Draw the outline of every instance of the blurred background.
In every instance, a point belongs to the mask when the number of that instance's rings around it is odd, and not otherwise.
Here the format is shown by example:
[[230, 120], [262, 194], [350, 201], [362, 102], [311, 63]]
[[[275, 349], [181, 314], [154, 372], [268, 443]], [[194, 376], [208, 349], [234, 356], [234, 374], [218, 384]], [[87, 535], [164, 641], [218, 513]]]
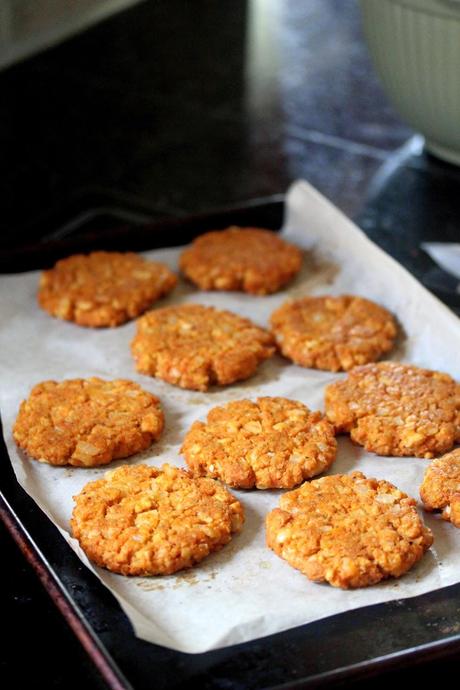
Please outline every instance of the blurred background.
[[[422, 137], [405, 124], [384, 93], [365, 44], [357, 0], [80, 0], [1, 0], [0, 13], [0, 258], [67, 236], [124, 223], [141, 223], [234, 206], [284, 193], [294, 179], [305, 178], [359, 224], [371, 238], [405, 264], [424, 284], [458, 309], [457, 280], [443, 272], [419, 247], [424, 240], [457, 241], [458, 235], [460, 169], [425, 154]], [[5, 569], [2, 596], [8, 636], [0, 660], [0, 674], [16, 673], [15, 688], [26, 682], [35, 687], [99, 687], [76, 640], [61, 620], [7, 533], [1, 528]], [[31, 664], [18, 663], [18, 650], [27, 650]]]
[[0, 66], [5, 67], [64, 40], [70, 36], [111, 15], [120, 10], [135, 4], [136, 0], [81, 0], [77, 3], [70, 0], [42, 0], [38, 3], [33, 0], [3, 0], [0, 6], [0, 35], [1, 45]]
[[[292, 179], [306, 177], [350, 215], [357, 214], [373, 173], [413, 134], [391, 108], [372, 69], [362, 35], [356, 0], [199, 0], [161, 0], [139, 3], [54, 0], [6, 0], [3, 4], [0, 86], [0, 132], [3, 154], [0, 161], [2, 242], [22, 242], [36, 234], [47, 234], [91, 206], [111, 206], [114, 213], [136, 212], [149, 218], [199, 211], [285, 191]], [[43, 52], [33, 52], [49, 44], [53, 47]], [[126, 4], [131, 8], [116, 12]]]

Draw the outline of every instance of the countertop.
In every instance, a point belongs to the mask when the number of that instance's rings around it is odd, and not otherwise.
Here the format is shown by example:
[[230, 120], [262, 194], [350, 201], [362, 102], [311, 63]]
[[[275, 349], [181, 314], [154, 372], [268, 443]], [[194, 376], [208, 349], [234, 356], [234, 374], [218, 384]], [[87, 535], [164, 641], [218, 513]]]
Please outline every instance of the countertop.
[[[425, 155], [422, 141], [399, 118], [383, 94], [364, 45], [356, 0], [285, 0], [281, 2], [231, 0], [160, 0], [140, 3], [76, 37], [0, 73], [0, 253], [32, 244], [45, 238], [63, 237], [93, 223], [145, 222], [231, 206], [285, 192], [292, 179], [306, 178], [360, 225], [377, 242], [403, 262], [427, 285], [458, 309], [454, 283], [420, 249], [421, 240], [459, 240], [460, 170]], [[15, 678], [8, 687], [105, 687], [11, 539], [2, 526], [4, 631], [9, 631], [0, 654], [0, 676]], [[402, 681], [419, 677], [434, 683], [440, 668], [434, 664], [398, 677]], [[443, 663], [444, 674], [455, 665], [455, 660]], [[238, 682], [230, 690], [245, 687]]]

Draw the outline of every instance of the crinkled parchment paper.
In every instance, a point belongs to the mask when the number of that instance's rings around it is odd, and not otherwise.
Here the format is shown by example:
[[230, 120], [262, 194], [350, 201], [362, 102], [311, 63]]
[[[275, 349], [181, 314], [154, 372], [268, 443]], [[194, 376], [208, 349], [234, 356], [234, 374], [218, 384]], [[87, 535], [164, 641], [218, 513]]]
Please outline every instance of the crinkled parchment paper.
[[[18, 481], [54, 523], [82, 560], [116, 596], [139, 637], [178, 650], [195, 653], [246, 641], [369, 604], [413, 596], [460, 581], [460, 530], [432, 515], [424, 515], [435, 536], [434, 546], [406, 576], [372, 587], [348, 592], [311, 582], [265, 547], [264, 515], [278, 503], [280, 491], [234, 491], [245, 507], [247, 519], [242, 533], [221, 551], [189, 571], [166, 577], [128, 578], [91, 566], [68, 531], [74, 496], [86, 483], [99, 477], [108, 469], [54, 468], [28, 459], [14, 447], [11, 430], [20, 402], [35, 384], [43, 380], [92, 376], [130, 378], [161, 398], [166, 413], [166, 430], [161, 440], [143, 454], [115, 463], [184, 464], [178, 452], [183, 436], [194, 419], [203, 419], [211, 406], [246, 397], [281, 395], [302, 401], [314, 409], [322, 409], [324, 386], [341, 375], [302, 369], [277, 356], [262, 365], [256, 375], [244, 383], [203, 393], [184, 390], [136, 373], [128, 345], [135, 332], [134, 322], [115, 329], [88, 330], [50, 317], [36, 306], [37, 273], [0, 277], [0, 339], [1, 409], [7, 446]], [[270, 313], [289, 297], [312, 294], [352, 292], [376, 300], [396, 314], [404, 331], [392, 358], [442, 370], [460, 379], [460, 321], [401, 267], [366, 238], [350, 221], [305, 182], [298, 182], [288, 192], [284, 236], [305, 249], [305, 264], [300, 276], [283, 293], [259, 298], [233, 293], [201, 293], [182, 283], [164, 303], [196, 302], [232, 310], [265, 326]], [[341, 438], [337, 460], [330, 471], [334, 473], [359, 469], [369, 476], [386, 479], [416, 498], [428, 460], [377, 457]], [[179, 249], [165, 249], [146, 253], [176, 269]]]

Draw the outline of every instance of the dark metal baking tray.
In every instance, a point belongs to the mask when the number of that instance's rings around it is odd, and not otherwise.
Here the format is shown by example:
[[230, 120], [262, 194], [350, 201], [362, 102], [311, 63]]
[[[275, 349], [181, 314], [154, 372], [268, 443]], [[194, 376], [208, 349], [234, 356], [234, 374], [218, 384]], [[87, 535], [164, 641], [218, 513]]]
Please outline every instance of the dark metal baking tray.
[[[421, 596], [358, 609], [251, 642], [201, 654], [192, 655], [176, 652], [135, 638], [129, 622], [114, 598], [92, 573], [84, 567], [53, 525], [17, 483], [2, 439], [0, 447], [0, 516], [39, 576], [45, 587], [110, 688], [144, 690], [148, 688], [175, 690], [198, 688], [202, 690], [245, 690], [303, 688], [335, 685], [341, 682], [369, 678], [386, 671], [404, 668], [438, 659], [451, 658], [460, 653], [460, 623], [458, 613], [460, 585], [456, 585]], [[121, 217], [116, 209], [112, 212], [104, 206], [103, 221], [98, 225], [98, 209], [82, 215], [83, 222], [72, 224], [72, 234], [53, 232], [46, 238], [15, 249], [0, 251], [0, 272], [15, 272], [47, 267], [59, 258], [72, 253], [96, 249], [141, 250], [184, 244], [202, 232], [234, 224], [263, 226], [278, 230], [282, 222], [283, 201], [278, 198], [265, 201], [256, 201], [241, 208], [184, 219], [169, 219], [146, 225], [126, 225], [113, 229], [106, 217]], [[266, 601], [266, 611], [270, 611], [270, 602]], [[85, 223], [90, 218], [91, 228]]]

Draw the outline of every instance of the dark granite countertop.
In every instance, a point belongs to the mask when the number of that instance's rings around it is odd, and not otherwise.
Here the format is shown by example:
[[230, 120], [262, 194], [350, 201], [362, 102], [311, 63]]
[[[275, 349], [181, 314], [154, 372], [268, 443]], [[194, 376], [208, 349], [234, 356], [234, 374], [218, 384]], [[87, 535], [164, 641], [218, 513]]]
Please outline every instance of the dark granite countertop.
[[[220, 208], [284, 192], [294, 178], [306, 178], [351, 217], [356, 218], [365, 231], [457, 309], [456, 282], [438, 269], [420, 249], [422, 239], [459, 240], [460, 170], [424, 155], [420, 139], [401, 122], [384, 95], [371, 66], [361, 34], [356, 0], [286, 0], [275, 3], [237, 0], [154, 0], [138, 4], [67, 42], [0, 73], [0, 252], [74, 232], [88, 223], [87, 211], [95, 212], [96, 222], [146, 221]], [[15, 682], [7, 687], [102, 687], [84, 654], [2, 527], [5, 580], [2, 595], [8, 634], [0, 656], [1, 677], [14, 673]], [[424, 679], [435, 679], [440, 670], [432, 665], [422, 670]], [[227, 688], [243, 688], [240, 682]]]

